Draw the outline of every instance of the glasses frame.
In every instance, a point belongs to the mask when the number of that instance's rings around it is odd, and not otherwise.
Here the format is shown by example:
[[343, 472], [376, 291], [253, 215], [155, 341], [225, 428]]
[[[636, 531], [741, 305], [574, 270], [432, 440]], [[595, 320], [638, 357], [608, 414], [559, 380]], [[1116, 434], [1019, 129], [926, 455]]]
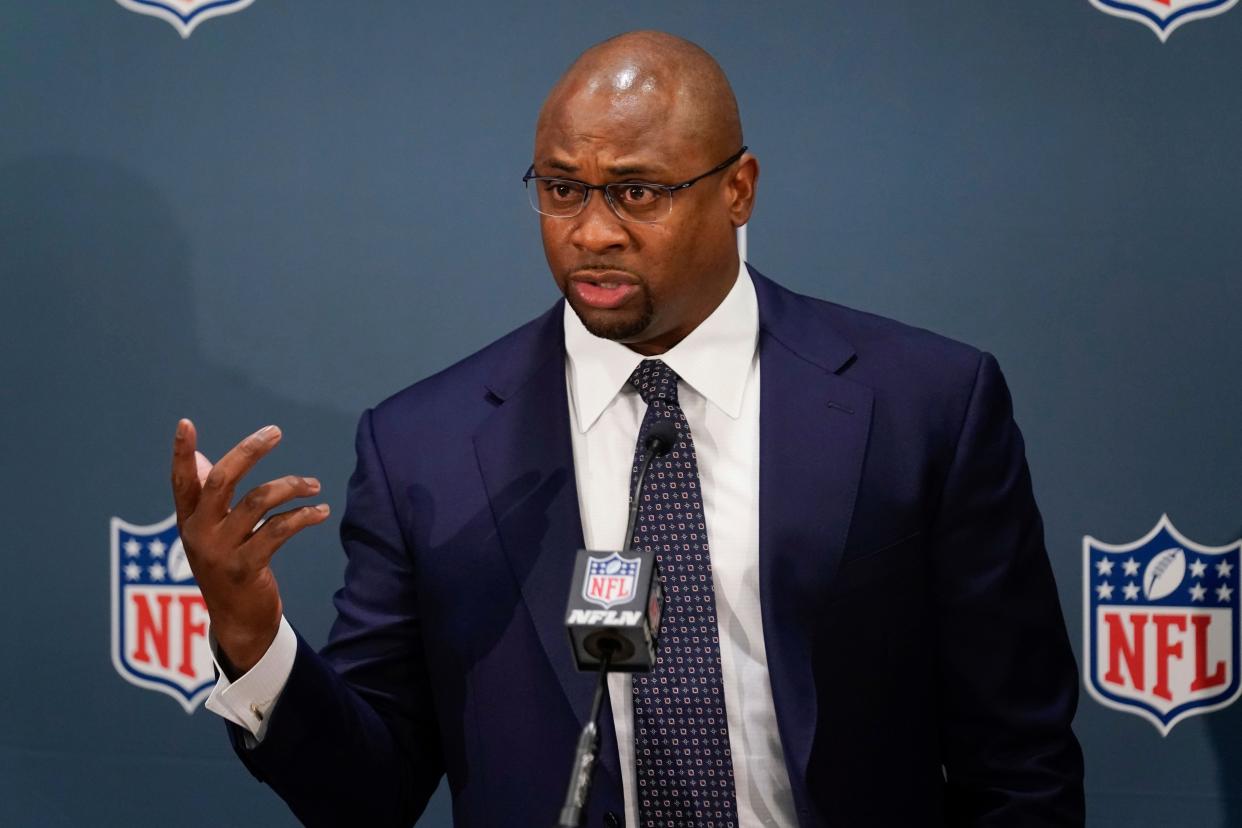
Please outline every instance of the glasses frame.
[[[620, 220], [635, 223], [653, 224], [663, 221], [672, 211], [672, 197], [675, 192], [689, 188], [699, 181], [723, 171], [742, 157], [749, 147], [743, 145], [739, 150], [724, 161], [711, 169], [688, 180], [675, 184], [666, 184], [637, 180], [624, 181], [595, 185], [574, 179], [535, 175], [533, 162], [522, 177], [522, 181], [529, 191], [529, 182], [558, 182], [584, 188], [585, 194], [576, 212], [566, 215], [545, 213], [531, 202], [531, 206], [537, 213], [554, 218], [574, 218], [581, 214], [589, 202], [592, 191], [602, 191], [605, 200], [612, 211]], [[660, 218], [648, 221], [628, 217], [622, 214], [610, 192], [610, 188], [638, 185], [665, 191], [669, 197], [669, 212]]]

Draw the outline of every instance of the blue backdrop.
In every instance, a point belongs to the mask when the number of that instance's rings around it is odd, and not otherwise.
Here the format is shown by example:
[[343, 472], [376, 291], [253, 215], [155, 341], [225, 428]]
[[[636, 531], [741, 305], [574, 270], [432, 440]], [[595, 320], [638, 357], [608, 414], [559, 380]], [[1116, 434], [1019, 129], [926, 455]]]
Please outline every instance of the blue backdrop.
[[[519, 179], [529, 162], [535, 113], [546, 91], [581, 48], [623, 30], [653, 26], [689, 37], [715, 54], [733, 81], [762, 176], [748, 259], [792, 288], [931, 328], [995, 352], [1012, 385], [1072, 639], [1082, 641], [1082, 535], [1117, 543], [1138, 539], [1165, 513], [1196, 542], [1221, 546], [1242, 536], [1242, 443], [1236, 440], [1242, 357], [1234, 320], [1242, 300], [1237, 222], [1242, 128], [1242, 10], [1187, 24], [1163, 44], [1143, 25], [1102, 14], [1086, 0], [898, 2], [544, 4], [260, 1], [236, 14], [206, 21], [185, 40], [166, 22], [99, 0], [92, 3], [0, 3], [0, 425], [5, 576], [0, 583], [5, 668], [0, 674], [0, 825], [292, 825], [283, 805], [235, 762], [216, 717], [124, 682], [110, 664], [109, 517], [150, 525], [169, 515], [168, 454], [175, 419], [192, 415], [213, 458], [262, 423], [279, 422], [287, 437], [265, 471], [318, 474], [339, 516], [357, 416], [364, 407], [465, 355], [547, 307], [556, 297]], [[1165, 738], [1139, 717], [1103, 708], [1084, 693], [1076, 726], [1086, 751], [1090, 823], [1101, 826], [1242, 825], [1242, 704], [1182, 722]], [[277, 559], [288, 614], [313, 643], [324, 640], [342, 565], [332, 525], [301, 535]], [[447, 800], [439, 795], [423, 824], [448, 825]]]

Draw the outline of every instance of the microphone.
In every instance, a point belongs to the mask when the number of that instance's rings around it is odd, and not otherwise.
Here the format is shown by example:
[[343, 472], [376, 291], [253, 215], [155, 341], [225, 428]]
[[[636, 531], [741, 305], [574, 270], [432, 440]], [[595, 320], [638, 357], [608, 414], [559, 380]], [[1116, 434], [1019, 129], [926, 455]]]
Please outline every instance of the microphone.
[[623, 546], [621, 552], [578, 550], [566, 612], [566, 625], [579, 670], [598, 669], [606, 651], [609, 656], [609, 671], [648, 671], [653, 663], [663, 601], [663, 588], [659, 580], [655, 553], [647, 550], [631, 551], [643, 485], [652, 461], [669, 453], [678, 440], [677, 430], [671, 421], [662, 418], [651, 426], [643, 442], [643, 452], [631, 497]]
[[633, 534], [640, 503], [639, 497], [646, 474], [652, 460], [656, 457], [662, 457], [668, 454], [678, 439], [677, 430], [669, 419], [660, 419], [652, 425], [644, 442], [645, 455], [630, 500], [630, 507], [624, 541], [623, 551], [628, 553], [632, 545]]
[[655, 552], [648, 550], [631, 551], [643, 483], [653, 460], [669, 453], [678, 440], [677, 430], [670, 420], [662, 419], [651, 425], [643, 442], [643, 454], [631, 496], [625, 537], [621, 552], [578, 550], [566, 614], [566, 625], [579, 670], [599, 670], [591, 712], [581, 732], [574, 757], [568, 789], [556, 828], [578, 828], [583, 821], [599, 745], [598, 721], [609, 671], [649, 671], [654, 661], [663, 602], [663, 588], [659, 580]]

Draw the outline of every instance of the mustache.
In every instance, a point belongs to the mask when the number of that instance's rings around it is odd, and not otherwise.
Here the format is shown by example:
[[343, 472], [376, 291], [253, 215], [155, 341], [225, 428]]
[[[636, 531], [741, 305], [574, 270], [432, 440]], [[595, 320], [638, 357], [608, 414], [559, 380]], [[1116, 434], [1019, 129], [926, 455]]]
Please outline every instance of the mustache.
[[568, 269], [566, 274], [567, 278], [582, 273], [587, 273], [608, 271], [625, 274], [638, 281], [642, 281], [641, 275], [634, 271], [622, 266], [600, 261], [594, 261], [576, 265]]

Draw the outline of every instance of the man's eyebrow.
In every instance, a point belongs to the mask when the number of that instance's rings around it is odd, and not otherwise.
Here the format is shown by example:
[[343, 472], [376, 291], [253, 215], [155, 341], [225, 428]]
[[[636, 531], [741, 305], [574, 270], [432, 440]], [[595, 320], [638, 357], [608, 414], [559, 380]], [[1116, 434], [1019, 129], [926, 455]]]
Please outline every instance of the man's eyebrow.
[[657, 173], [656, 169], [649, 166], [637, 163], [632, 163], [608, 167], [606, 171], [612, 176], [643, 175], [653, 175]]
[[[604, 168], [609, 177], [618, 177], [636, 175], [643, 175], [654, 176], [660, 174], [661, 168], [639, 163], [627, 163]], [[580, 168], [576, 165], [564, 160], [549, 157], [536, 165], [540, 168], [544, 168], [562, 173], [570, 174], [577, 173]]]
[[571, 173], [577, 172], [579, 168], [571, 163], [556, 159], [548, 159], [542, 165], [562, 172]]

